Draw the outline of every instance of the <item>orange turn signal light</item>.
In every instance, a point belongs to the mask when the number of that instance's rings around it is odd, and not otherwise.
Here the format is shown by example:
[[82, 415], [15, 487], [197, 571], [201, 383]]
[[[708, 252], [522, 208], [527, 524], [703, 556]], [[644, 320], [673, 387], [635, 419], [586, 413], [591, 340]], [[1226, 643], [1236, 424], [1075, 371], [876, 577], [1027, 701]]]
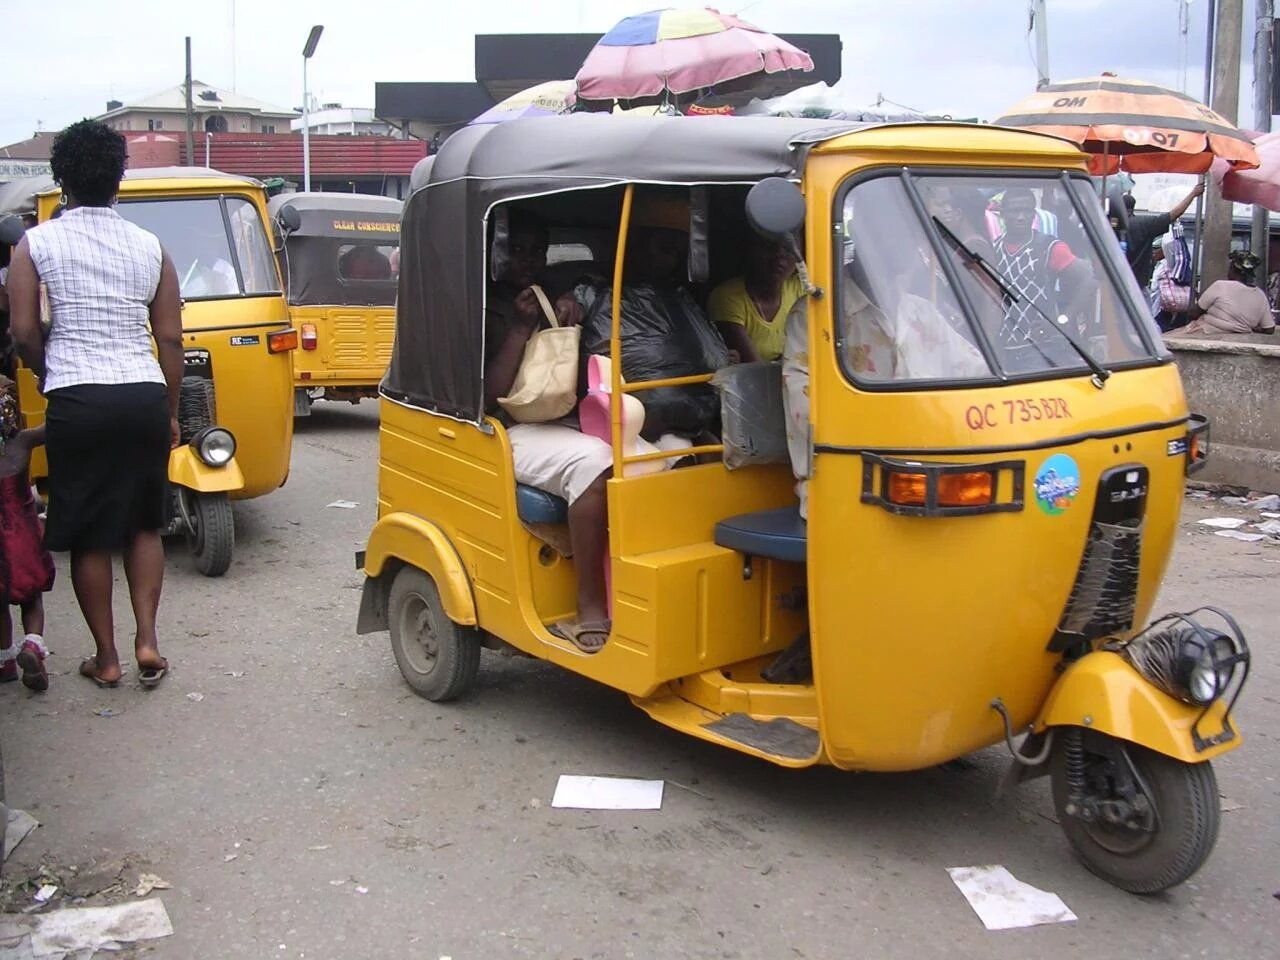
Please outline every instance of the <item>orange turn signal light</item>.
[[[985, 505], [993, 502], [995, 489], [994, 475], [989, 471], [943, 474], [937, 477], [938, 506], [955, 507]], [[909, 506], [922, 506], [927, 504], [928, 476], [922, 473], [908, 473], [893, 471], [887, 477], [887, 499], [894, 504]]]
[[296, 349], [299, 344], [298, 333], [296, 329], [292, 328], [280, 331], [268, 335], [267, 340], [268, 352], [274, 354]]

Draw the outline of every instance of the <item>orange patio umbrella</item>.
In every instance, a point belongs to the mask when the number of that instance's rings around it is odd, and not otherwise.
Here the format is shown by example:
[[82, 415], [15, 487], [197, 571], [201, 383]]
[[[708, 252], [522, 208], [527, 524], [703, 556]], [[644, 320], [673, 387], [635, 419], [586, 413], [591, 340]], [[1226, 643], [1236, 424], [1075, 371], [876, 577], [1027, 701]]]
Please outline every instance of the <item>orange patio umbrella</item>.
[[1217, 157], [1235, 170], [1253, 169], [1260, 165], [1257, 152], [1249, 137], [1229, 121], [1190, 96], [1153, 84], [1106, 74], [1051, 84], [1017, 102], [995, 123], [1049, 134], [1074, 142], [1093, 156], [1091, 173], [1104, 176], [1122, 170], [1132, 173], [1168, 172], [1204, 173]]

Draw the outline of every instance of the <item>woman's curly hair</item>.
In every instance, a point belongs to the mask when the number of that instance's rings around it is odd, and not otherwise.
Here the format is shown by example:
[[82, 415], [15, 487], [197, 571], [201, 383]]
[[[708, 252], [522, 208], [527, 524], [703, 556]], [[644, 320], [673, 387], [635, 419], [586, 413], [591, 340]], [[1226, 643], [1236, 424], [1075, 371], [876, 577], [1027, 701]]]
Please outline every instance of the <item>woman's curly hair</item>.
[[53, 177], [63, 189], [73, 195], [76, 201], [86, 206], [106, 206], [116, 196], [127, 162], [127, 145], [124, 137], [101, 122], [86, 119], [69, 126], [55, 137], [51, 150], [50, 163]]

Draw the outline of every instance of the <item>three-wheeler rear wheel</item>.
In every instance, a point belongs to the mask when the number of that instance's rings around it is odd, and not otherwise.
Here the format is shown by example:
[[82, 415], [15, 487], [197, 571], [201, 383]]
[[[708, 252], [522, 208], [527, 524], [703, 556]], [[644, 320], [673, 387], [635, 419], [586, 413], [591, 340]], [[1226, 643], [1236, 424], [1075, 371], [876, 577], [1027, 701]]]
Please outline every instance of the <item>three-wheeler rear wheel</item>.
[[1220, 807], [1216, 778], [1209, 762], [1189, 764], [1136, 745], [1078, 729], [1059, 729], [1049, 764], [1054, 804], [1066, 838], [1084, 865], [1092, 872], [1120, 888], [1135, 894], [1153, 894], [1180, 884], [1200, 869], [1212, 850], [1219, 830]]
[[480, 636], [476, 630], [460, 626], [449, 619], [443, 608], [438, 589], [432, 579], [415, 567], [405, 566], [396, 573], [388, 597], [389, 628], [393, 653], [406, 682], [419, 695], [436, 702], [452, 700], [464, 695], [473, 684], [478, 672], [481, 650]]

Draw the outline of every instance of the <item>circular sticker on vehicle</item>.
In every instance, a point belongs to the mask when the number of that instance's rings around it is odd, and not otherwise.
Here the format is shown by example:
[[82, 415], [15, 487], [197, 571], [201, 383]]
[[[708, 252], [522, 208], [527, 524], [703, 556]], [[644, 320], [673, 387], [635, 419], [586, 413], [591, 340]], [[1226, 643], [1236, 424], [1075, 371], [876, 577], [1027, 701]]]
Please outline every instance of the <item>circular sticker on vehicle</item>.
[[1078, 495], [1081, 483], [1079, 468], [1073, 459], [1065, 454], [1055, 454], [1047, 459], [1041, 466], [1034, 477], [1033, 488], [1036, 500], [1041, 509], [1048, 515], [1057, 515], [1066, 511], [1072, 504]]

